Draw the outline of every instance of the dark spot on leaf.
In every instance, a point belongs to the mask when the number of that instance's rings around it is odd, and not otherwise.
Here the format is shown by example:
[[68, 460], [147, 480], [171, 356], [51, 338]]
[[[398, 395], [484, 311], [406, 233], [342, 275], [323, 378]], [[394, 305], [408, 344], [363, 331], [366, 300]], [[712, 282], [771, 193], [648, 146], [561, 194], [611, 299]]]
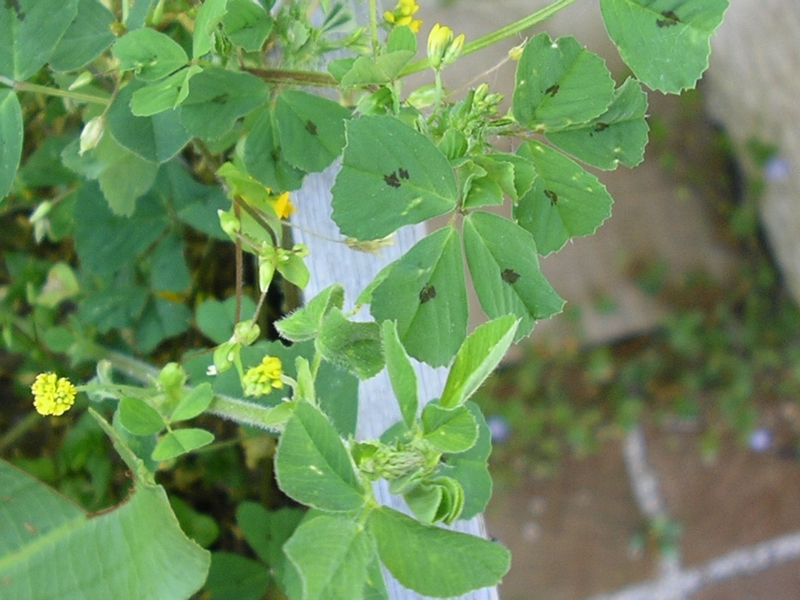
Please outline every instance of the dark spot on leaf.
[[211, 103], [218, 104], [223, 104], [227, 102], [229, 98], [229, 96], [227, 93], [223, 93], [216, 96], [210, 100]]
[[386, 184], [392, 187], [396, 188], [400, 188], [400, 182], [397, 176], [396, 172], [392, 172], [392, 173], [383, 177]]
[[554, 97], [558, 92], [560, 88], [559, 84], [555, 84], [551, 86], [545, 91], [546, 96], [547, 95], [551, 95], [549, 96]]
[[307, 130], [308, 130], [310, 134], [316, 136], [317, 134], [317, 127], [315, 123], [310, 120], [307, 120], [305, 126]]
[[501, 277], [506, 283], [512, 284], [516, 282], [519, 278], [520, 274], [509, 268], [505, 268], [501, 273]]
[[602, 122], [597, 122], [593, 129], [594, 132], [600, 132], [608, 128], [610, 124]]
[[18, 0], [5, 0], [5, 8], [12, 10], [16, 13], [18, 21], [24, 21], [26, 17], [26, 13], [22, 11], [22, 8]]
[[420, 303], [423, 304], [431, 300], [436, 297], [436, 290], [434, 286], [430, 284], [425, 284], [419, 294]]
[[277, 163], [281, 160], [281, 148], [278, 147], [273, 149], [271, 154], [272, 156], [273, 161]]
[[558, 197], [556, 193], [555, 192], [551, 190], [546, 189], [545, 188], [544, 193], [550, 200], [551, 206], [555, 206], [556, 205], [558, 201]]
[[407, 170], [403, 168], [399, 168], [399, 175], [401, 179], [409, 179], [410, 176]]
[[657, 21], [657, 26], [660, 28], [666, 27], [673, 26], [681, 22], [680, 19], [674, 11], [668, 10], [670, 11], [663, 11], [661, 14], [663, 18]]

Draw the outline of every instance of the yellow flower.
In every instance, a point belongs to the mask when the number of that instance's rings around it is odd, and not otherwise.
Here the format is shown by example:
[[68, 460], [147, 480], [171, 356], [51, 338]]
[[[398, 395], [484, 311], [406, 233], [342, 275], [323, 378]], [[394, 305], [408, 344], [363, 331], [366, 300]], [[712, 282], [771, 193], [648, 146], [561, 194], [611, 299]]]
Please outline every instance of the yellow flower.
[[260, 364], [247, 370], [242, 379], [242, 383], [245, 396], [259, 396], [268, 394], [274, 389], [280, 389], [283, 387], [282, 374], [282, 363], [278, 357], [269, 356], [265, 356], [262, 360]]
[[417, 5], [415, 0], [399, 0], [393, 11], [386, 11], [383, 16], [388, 23], [398, 26], [402, 25], [407, 26], [415, 33], [419, 31], [422, 21], [418, 19], [414, 19], [413, 15], [419, 10], [419, 6]]
[[51, 415], [58, 416], [63, 414], [73, 405], [76, 395], [76, 387], [66, 378], [57, 378], [55, 373], [50, 372], [38, 374], [31, 388], [34, 397], [34, 406], [37, 412], [43, 415]]
[[284, 219], [288, 217], [295, 212], [295, 208], [289, 198], [289, 192], [284, 192], [277, 197], [277, 198], [273, 200], [273, 207], [279, 218]]
[[452, 29], [447, 26], [442, 26], [436, 23], [429, 34], [427, 45], [427, 52], [432, 68], [437, 69], [451, 63], [456, 60], [461, 53], [465, 38], [464, 34], [461, 34], [454, 39], [454, 34]]

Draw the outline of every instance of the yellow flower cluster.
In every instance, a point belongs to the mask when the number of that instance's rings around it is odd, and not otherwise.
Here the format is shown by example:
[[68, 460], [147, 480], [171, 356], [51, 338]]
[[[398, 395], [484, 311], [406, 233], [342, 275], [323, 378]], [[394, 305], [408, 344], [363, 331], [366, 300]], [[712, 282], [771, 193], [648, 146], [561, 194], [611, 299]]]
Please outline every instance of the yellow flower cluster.
[[422, 21], [418, 19], [414, 19], [413, 15], [419, 10], [419, 6], [417, 5], [415, 0], [399, 0], [393, 11], [386, 11], [383, 16], [386, 21], [393, 25], [403, 25], [408, 26], [415, 34], [419, 31]]
[[283, 387], [282, 374], [282, 364], [279, 358], [271, 356], [265, 356], [257, 366], [249, 368], [245, 373], [242, 379], [243, 390], [245, 396], [259, 396], [268, 394], [274, 389], [279, 389]]
[[55, 373], [50, 372], [38, 374], [31, 388], [34, 397], [34, 406], [37, 412], [43, 415], [51, 415], [58, 416], [63, 414], [73, 405], [76, 395], [76, 387], [66, 378], [57, 378]]

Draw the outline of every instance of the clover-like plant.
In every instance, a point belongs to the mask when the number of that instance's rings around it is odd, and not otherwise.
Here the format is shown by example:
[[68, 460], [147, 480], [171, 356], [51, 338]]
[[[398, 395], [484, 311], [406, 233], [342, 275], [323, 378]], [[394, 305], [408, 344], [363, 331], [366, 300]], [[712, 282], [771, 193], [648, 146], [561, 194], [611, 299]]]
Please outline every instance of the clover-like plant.
[[[561, 312], [563, 301], [539, 269], [538, 256], [557, 251], [572, 237], [591, 234], [610, 215], [612, 198], [586, 165], [604, 170], [641, 163], [648, 134], [646, 87], [671, 94], [694, 86], [708, 62], [709, 38], [721, 21], [728, 0], [600, 0], [603, 20], [633, 76], [616, 83], [603, 60], [572, 38], [537, 34], [510, 54], [518, 62], [511, 110], [501, 114], [501, 96], [482, 83], [455, 102], [444, 87], [441, 71], [479, 49], [530, 28], [575, 0], [557, 0], [532, 15], [473, 41], [437, 23], [427, 39], [427, 57], [416, 60], [421, 13], [413, 0], [401, 0], [380, 16], [376, 0], [367, 0], [368, 19], [360, 23], [348, 6], [332, 0], [121, 0], [9, 0], [0, 7], [0, 189], [6, 210], [27, 211], [37, 241], [74, 240], [75, 260], [39, 264], [30, 276], [9, 257], [9, 268], [28, 284], [9, 288], [0, 305], [0, 318], [10, 350], [33, 338], [49, 353], [64, 353], [74, 364], [99, 360], [96, 378], [77, 387], [49, 372], [32, 385], [38, 410], [60, 415], [81, 391], [93, 405], [89, 410], [128, 467], [135, 486], [127, 503], [90, 517], [51, 490], [1, 462], [0, 588], [4, 597], [187, 598], [204, 584], [210, 556], [182, 533], [155, 473], [214, 440], [213, 433], [189, 421], [208, 413], [279, 434], [274, 464], [280, 490], [311, 510], [284, 514], [283, 534], [255, 535], [272, 518], [258, 505], [245, 504], [237, 517], [248, 540], [291, 600], [386, 598], [381, 564], [405, 586], [427, 596], [450, 597], [497, 583], [509, 568], [509, 552], [499, 544], [437, 526], [480, 514], [492, 491], [486, 464], [492, 440], [479, 408], [469, 400], [512, 343], [528, 336], [537, 321]], [[338, 160], [341, 164], [332, 187], [332, 217], [353, 249], [376, 249], [401, 227], [444, 215], [448, 222], [383, 269], [354, 303], [369, 306], [372, 321], [355, 320], [340, 284], [332, 285], [274, 324], [285, 343], [265, 341], [262, 313], [267, 291], [279, 281], [302, 288], [309, 282], [308, 247], [290, 242], [291, 193]], [[368, 379], [386, 368], [403, 419], [377, 439], [355, 440], [356, 378]], [[186, 262], [188, 235], [232, 244], [236, 292], [223, 302], [208, 298], [200, 284], [204, 262]], [[420, 398], [411, 358], [450, 369], [441, 398]], [[135, 358], [193, 330], [196, 338], [159, 369]], [[377, 503], [371, 485], [381, 478], [407, 502], [412, 517]], [[486, 322], [468, 333], [467, 267]], [[243, 254], [255, 261], [255, 303], [245, 292]], [[404, 77], [430, 68], [433, 81], [414, 90], [403, 90]], [[520, 140], [515, 152], [501, 151], [496, 144], [504, 136]], [[509, 218], [485, 210], [509, 203]]]

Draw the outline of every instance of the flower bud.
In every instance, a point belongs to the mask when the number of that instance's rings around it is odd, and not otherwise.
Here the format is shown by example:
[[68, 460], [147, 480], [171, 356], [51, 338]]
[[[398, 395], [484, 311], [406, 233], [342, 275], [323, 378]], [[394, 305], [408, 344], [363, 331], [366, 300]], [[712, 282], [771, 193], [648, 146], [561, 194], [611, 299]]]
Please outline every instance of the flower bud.
[[248, 346], [255, 342], [258, 338], [260, 334], [260, 329], [258, 325], [251, 320], [244, 320], [237, 323], [234, 327], [234, 333], [231, 341], [234, 341], [242, 344]]
[[432, 68], [439, 69], [442, 64], [443, 58], [447, 49], [453, 40], [453, 30], [446, 26], [442, 26], [437, 22], [433, 27], [429, 34], [427, 44], [427, 54]]
[[462, 52], [465, 38], [464, 33], [454, 38], [453, 30], [446, 26], [442, 26], [437, 23], [434, 26], [429, 35], [427, 49], [428, 55], [432, 68], [437, 69], [452, 63], [459, 57]]
[[103, 116], [98, 116], [93, 118], [85, 124], [80, 137], [80, 143], [79, 154], [82, 155], [85, 151], [93, 149], [98, 144], [104, 133], [105, 123]]
[[442, 66], [445, 66], [454, 62], [461, 54], [465, 39], [465, 34], [462, 33], [454, 38], [447, 48], [442, 59]]

